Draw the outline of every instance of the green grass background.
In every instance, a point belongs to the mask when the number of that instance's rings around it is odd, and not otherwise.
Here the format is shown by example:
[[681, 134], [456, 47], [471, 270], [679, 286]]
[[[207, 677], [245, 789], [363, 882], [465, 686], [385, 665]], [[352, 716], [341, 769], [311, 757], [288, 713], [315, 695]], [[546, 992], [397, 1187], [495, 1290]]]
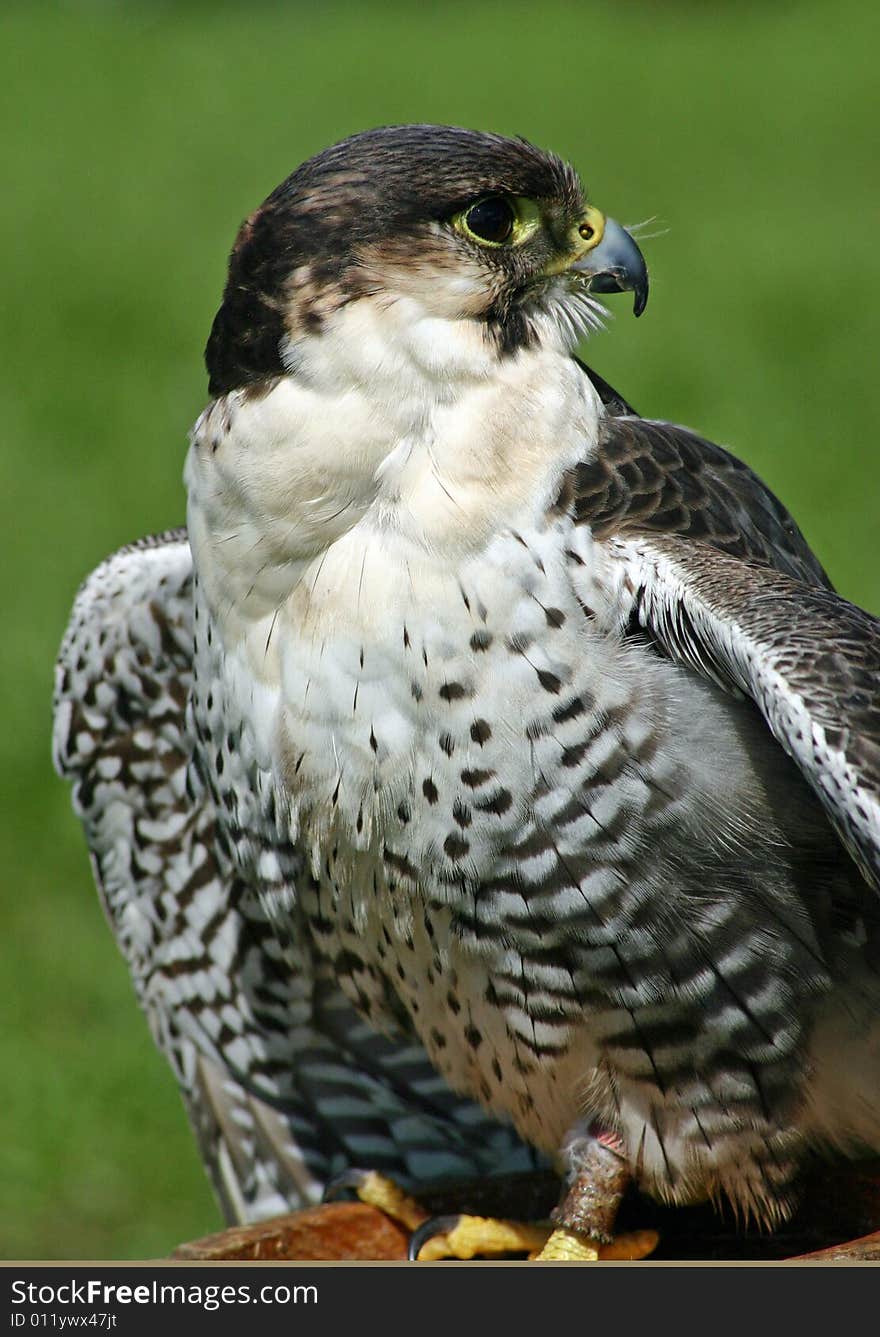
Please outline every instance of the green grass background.
[[226, 256], [239, 221], [302, 159], [350, 131], [391, 121], [438, 120], [522, 134], [573, 159], [600, 205], [627, 223], [655, 215], [668, 234], [643, 244], [653, 271], [652, 305], [636, 325], [623, 301], [613, 326], [590, 345], [589, 360], [645, 413], [683, 421], [736, 448], [786, 500], [844, 594], [880, 612], [876, 311], [879, 295], [875, 0], [799, 3], [650, 0], [414, 5], [325, 3], [317, 4], [7, 4], [0, 16], [0, 292], [0, 480], [2, 588], [0, 778], [2, 1029], [0, 1033], [0, 1257], [155, 1257], [219, 1224], [169, 1072], [153, 1048], [95, 898], [82, 837], [49, 762], [51, 667], [77, 582], [113, 547], [182, 520], [185, 432], [206, 399], [201, 351], [222, 286]]

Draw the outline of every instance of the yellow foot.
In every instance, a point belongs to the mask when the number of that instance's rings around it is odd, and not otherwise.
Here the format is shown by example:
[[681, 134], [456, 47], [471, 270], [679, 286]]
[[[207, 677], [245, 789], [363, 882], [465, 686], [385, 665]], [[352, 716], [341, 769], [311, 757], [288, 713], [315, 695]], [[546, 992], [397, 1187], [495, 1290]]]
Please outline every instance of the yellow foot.
[[537, 1261], [575, 1261], [586, 1262], [599, 1261], [601, 1246], [599, 1242], [579, 1233], [563, 1228], [557, 1228], [552, 1233], [537, 1256]]
[[417, 1201], [390, 1179], [374, 1171], [351, 1171], [334, 1181], [328, 1192], [343, 1187], [354, 1188], [361, 1201], [383, 1212], [412, 1233], [410, 1257], [422, 1262], [446, 1259], [469, 1260], [475, 1257], [523, 1254], [540, 1261], [638, 1260], [650, 1254], [658, 1242], [658, 1233], [648, 1230], [622, 1235], [607, 1243], [599, 1243], [575, 1232], [543, 1225], [461, 1214], [432, 1218]]
[[468, 1260], [478, 1256], [492, 1256], [524, 1253], [534, 1261], [585, 1261], [638, 1260], [648, 1256], [655, 1249], [659, 1238], [657, 1232], [648, 1230], [624, 1234], [604, 1244], [563, 1229], [506, 1220], [462, 1215], [445, 1218], [435, 1218], [414, 1234], [410, 1255], [423, 1262], [450, 1258]]
[[544, 1247], [551, 1232], [550, 1227], [502, 1219], [460, 1214], [446, 1217], [434, 1217], [414, 1234], [410, 1247], [410, 1257], [422, 1262], [446, 1259], [470, 1260], [478, 1256], [496, 1256], [520, 1253], [533, 1254]]
[[656, 1230], [644, 1229], [619, 1235], [606, 1244], [599, 1245], [599, 1261], [638, 1261], [649, 1256], [656, 1249], [660, 1237]]
[[[368, 1171], [363, 1173], [355, 1172], [349, 1181], [354, 1188], [360, 1201], [381, 1211], [412, 1232], [428, 1220], [428, 1214], [415, 1199], [408, 1195], [391, 1179], [374, 1171]], [[346, 1176], [343, 1179], [335, 1182], [346, 1182]]]
[[[434, 1261], [445, 1258], [468, 1260], [478, 1255], [495, 1255], [511, 1253], [531, 1253], [542, 1248], [551, 1232], [551, 1228], [497, 1219], [458, 1214], [445, 1217], [431, 1217], [415, 1199], [406, 1193], [391, 1179], [377, 1172], [352, 1170], [338, 1177], [328, 1188], [328, 1196], [341, 1188], [353, 1188], [360, 1201], [381, 1211], [413, 1233], [412, 1257], [422, 1261]], [[421, 1245], [417, 1236], [425, 1240]]]
[[601, 1243], [582, 1234], [559, 1227], [551, 1234], [542, 1250], [534, 1256], [536, 1261], [574, 1261], [579, 1262], [602, 1261], [635, 1261], [647, 1257], [656, 1247], [660, 1237], [655, 1230], [645, 1230], [619, 1235], [607, 1243]]

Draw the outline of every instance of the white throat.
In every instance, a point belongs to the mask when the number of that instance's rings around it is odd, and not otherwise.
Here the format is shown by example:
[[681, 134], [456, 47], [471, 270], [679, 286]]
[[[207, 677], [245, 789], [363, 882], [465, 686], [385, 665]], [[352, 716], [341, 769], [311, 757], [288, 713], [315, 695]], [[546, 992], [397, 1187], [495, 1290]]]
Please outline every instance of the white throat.
[[285, 353], [292, 372], [263, 393], [235, 390], [209, 406], [195, 425], [185, 475], [189, 494], [188, 523], [197, 568], [212, 610], [249, 621], [277, 608], [340, 539], [353, 535], [360, 544], [393, 546], [399, 558], [455, 564], [487, 544], [500, 526], [524, 523], [551, 502], [564, 470], [593, 452], [601, 406], [598, 396], [559, 338], [502, 359], [476, 321], [443, 319], [424, 313], [413, 299], [373, 299], [355, 301], [330, 317], [319, 335], [308, 337]]

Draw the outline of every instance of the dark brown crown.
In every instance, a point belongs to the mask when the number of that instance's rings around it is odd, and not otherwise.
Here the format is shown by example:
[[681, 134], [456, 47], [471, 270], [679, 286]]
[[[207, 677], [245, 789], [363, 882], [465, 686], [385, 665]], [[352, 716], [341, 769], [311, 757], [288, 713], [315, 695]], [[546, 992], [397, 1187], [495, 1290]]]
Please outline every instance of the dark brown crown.
[[360, 248], [418, 229], [419, 225], [446, 219], [481, 195], [497, 192], [559, 201], [567, 211], [577, 211], [583, 194], [576, 173], [560, 159], [522, 140], [447, 126], [407, 125], [365, 131], [330, 147], [298, 167], [242, 225], [233, 248], [223, 300], [213, 324], [205, 354], [212, 396], [285, 372], [279, 347], [285, 335], [286, 284], [295, 269], [309, 265], [311, 285], [342, 284]]

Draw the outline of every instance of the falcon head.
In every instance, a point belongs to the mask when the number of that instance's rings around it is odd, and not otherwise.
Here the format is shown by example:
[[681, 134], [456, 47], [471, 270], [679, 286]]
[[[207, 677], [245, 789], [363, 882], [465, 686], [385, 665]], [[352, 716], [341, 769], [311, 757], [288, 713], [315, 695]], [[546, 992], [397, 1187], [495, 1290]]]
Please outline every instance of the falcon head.
[[636, 316], [645, 308], [648, 292], [647, 268], [635, 242], [620, 225], [587, 203], [581, 181], [569, 164], [523, 140], [445, 126], [413, 125], [375, 129], [344, 140], [298, 167], [242, 225], [232, 252], [224, 296], [205, 351], [212, 396], [259, 383], [296, 369], [309, 342], [332, 330], [343, 314], [366, 307], [392, 327], [396, 319], [409, 329], [443, 329], [436, 343], [449, 350], [459, 339], [471, 349], [477, 344], [499, 358], [550, 340], [571, 348], [580, 336], [598, 324], [602, 309], [591, 293], [633, 290]]

